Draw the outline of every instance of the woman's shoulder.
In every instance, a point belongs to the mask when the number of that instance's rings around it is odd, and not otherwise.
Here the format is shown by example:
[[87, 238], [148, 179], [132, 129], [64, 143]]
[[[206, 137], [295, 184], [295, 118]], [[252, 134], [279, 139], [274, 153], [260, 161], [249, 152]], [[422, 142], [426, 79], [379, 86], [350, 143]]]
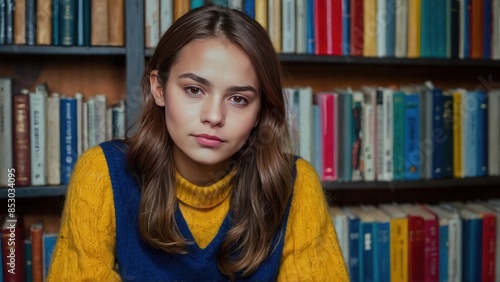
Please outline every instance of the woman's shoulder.
[[305, 180], [309, 182], [311, 181], [315, 183], [311, 184], [317, 184], [316, 182], [319, 182], [319, 177], [315, 169], [312, 164], [308, 161], [300, 157], [296, 156], [295, 159], [296, 178], [300, 178], [300, 180]]

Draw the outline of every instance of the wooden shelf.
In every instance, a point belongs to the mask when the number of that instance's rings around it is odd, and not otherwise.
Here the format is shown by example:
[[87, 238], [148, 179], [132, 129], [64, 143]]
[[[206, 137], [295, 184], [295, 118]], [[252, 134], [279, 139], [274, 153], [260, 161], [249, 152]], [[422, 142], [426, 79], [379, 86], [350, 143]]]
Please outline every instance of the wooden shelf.
[[479, 177], [475, 178], [456, 178], [434, 179], [427, 180], [405, 181], [397, 181], [381, 182], [377, 181], [373, 182], [323, 182], [323, 186], [325, 190], [382, 190], [387, 189], [391, 191], [405, 189], [420, 189], [453, 188], [480, 186], [483, 187], [500, 187], [500, 177]]
[[[66, 192], [67, 186], [63, 185], [57, 186], [43, 186], [35, 187], [37, 186], [29, 187], [15, 187], [15, 199], [24, 198], [33, 198], [48, 197], [65, 196]], [[6, 199], [8, 196], [8, 189], [3, 187], [0, 190], [0, 199]]]
[[125, 47], [84, 47], [70, 46], [66, 47], [60, 46], [37, 46], [15, 45], [0, 45], [0, 54], [17, 55], [73, 55], [84, 56], [89, 55], [93, 56], [98, 55], [125, 55], [126, 51]]

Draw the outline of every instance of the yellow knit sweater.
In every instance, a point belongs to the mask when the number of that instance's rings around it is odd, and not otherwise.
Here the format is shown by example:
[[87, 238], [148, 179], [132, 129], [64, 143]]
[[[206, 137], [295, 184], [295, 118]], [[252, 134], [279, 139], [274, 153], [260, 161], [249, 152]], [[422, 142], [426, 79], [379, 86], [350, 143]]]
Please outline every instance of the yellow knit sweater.
[[[53, 255], [47, 281], [121, 281], [115, 267], [115, 217], [112, 187], [105, 157], [100, 147], [94, 147], [83, 154], [76, 165], [68, 188], [59, 235]], [[328, 211], [320, 181], [313, 167], [300, 158], [297, 162], [297, 174], [286, 232], [278, 279], [280, 281], [348, 281], [347, 273], [332, 221]], [[227, 184], [231, 176], [230, 174], [209, 187], [195, 186], [177, 174], [177, 196], [182, 213], [198, 245], [202, 248], [206, 247], [215, 236], [229, 209], [231, 188]]]

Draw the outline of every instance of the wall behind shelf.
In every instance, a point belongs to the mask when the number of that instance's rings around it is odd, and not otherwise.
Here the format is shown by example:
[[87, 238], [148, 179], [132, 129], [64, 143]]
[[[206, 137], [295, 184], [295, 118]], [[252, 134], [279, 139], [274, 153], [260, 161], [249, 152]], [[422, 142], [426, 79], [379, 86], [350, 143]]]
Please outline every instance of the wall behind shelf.
[[0, 76], [8, 76], [13, 77], [14, 81], [13, 87], [29, 88], [32, 92], [37, 84], [47, 82], [51, 92], [64, 93], [72, 97], [76, 92], [80, 92], [86, 97], [93, 96], [97, 94], [106, 94], [107, 98], [108, 106], [126, 98], [126, 91], [125, 74], [126, 68], [124, 58], [119, 56], [101, 56], [97, 57], [87, 56], [64, 56], [63, 58], [56, 56], [33, 56], [29, 55], [17, 56], [0, 55]]

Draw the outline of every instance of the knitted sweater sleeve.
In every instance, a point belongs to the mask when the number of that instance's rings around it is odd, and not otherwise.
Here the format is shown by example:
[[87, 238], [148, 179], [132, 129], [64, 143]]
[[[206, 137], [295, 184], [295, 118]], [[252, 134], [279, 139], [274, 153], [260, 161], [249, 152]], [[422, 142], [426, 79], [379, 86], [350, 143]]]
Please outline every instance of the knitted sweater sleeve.
[[331, 217], [328, 211], [328, 207], [319, 178], [312, 165], [300, 158], [297, 162], [297, 174], [286, 232], [284, 246], [278, 278], [278, 281], [349, 281], [346, 268]]
[[74, 169], [68, 188], [59, 234], [53, 255], [47, 281], [121, 281], [118, 273], [114, 270], [115, 260], [114, 254], [115, 244], [115, 225], [113, 195], [109, 174], [105, 157], [100, 147], [94, 147], [81, 155]]

